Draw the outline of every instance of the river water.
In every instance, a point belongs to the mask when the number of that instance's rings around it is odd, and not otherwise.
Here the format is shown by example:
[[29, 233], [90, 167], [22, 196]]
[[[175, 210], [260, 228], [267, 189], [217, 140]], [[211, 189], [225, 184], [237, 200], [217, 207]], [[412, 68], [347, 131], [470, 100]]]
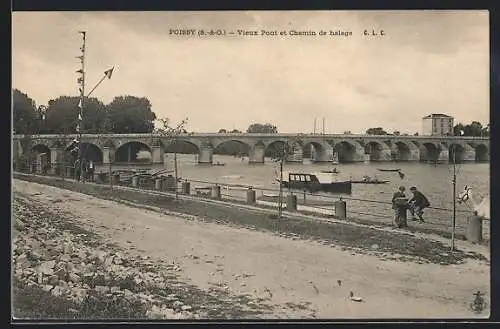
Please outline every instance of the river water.
[[[341, 172], [336, 176], [338, 180], [359, 179], [364, 175], [390, 181], [386, 184], [373, 185], [367, 184], [353, 184], [352, 195], [345, 197], [348, 209], [348, 214], [354, 214], [361, 218], [378, 218], [391, 221], [392, 212], [390, 205], [382, 202], [390, 202], [392, 195], [401, 184], [407, 188], [407, 197], [410, 193], [408, 188], [415, 186], [428, 197], [432, 207], [445, 208], [450, 210], [427, 209], [424, 217], [427, 221], [446, 226], [451, 224], [453, 201], [452, 197], [453, 189], [452, 184], [453, 168], [452, 164], [429, 164], [417, 162], [373, 162], [371, 163], [359, 163], [339, 164], [334, 166]], [[214, 155], [213, 162], [225, 163], [225, 166], [196, 165], [196, 155], [188, 154], [178, 154], [178, 176], [190, 180], [195, 180], [225, 184], [251, 185], [255, 188], [264, 188], [276, 190], [264, 192], [268, 194], [278, 194], [279, 185], [275, 180], [275, 170], [277, 164], [266, 158], [264, 164], [248, 165], [248, 157], [243, 161], [239, 158], [231, 156]], [[457, 177], [457, 194], [467, 185], [473, 189], [475, 199], [479, 202], [483, 196], [489, 198], [490, 190], [490, 168], [489, 163], [465, 163], [456, 165]], [[292, 163], [284, 165], [284, 170], [298, 171], [306, 173], [332, 169], [332, 165], [327, 163], [319, 164], [302, 164]], [[174, 169], [173, 155], [169, 154], [167, 165], [148, 165], [141, 164], [113, 166], [113, 170], [129, 168], [148, 168], [154, 171], [164, 168]], [[467, 217], [470, 213], [470, 208], [463, 204], [457, 204], [457, 225], [464, 227]], [[400, 168], [405, 176], [402, 180], [397, 172], [381, 172], [376, 168]], [[206, 183], [191, 182], [192, 188], [210, 185]], [[107, 168], [96, 167], [97, 171], [107, 171]], [[360, 201], [352, 199], [372, 200], [377, 202]]]

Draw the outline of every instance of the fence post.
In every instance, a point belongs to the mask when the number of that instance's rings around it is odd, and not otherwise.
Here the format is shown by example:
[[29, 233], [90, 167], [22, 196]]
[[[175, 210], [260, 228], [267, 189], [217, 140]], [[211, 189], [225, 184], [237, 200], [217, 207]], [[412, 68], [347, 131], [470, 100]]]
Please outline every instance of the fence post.
[[341, 199], [339, 201], [335, 201], [334, 203], [335, 213], [335, 217], [337, 217], [339, 219], [345, 220], [346, 218], [346, 202]]
[[118, 185], [120, 180], [120, 175], [121, 174], [117, 173], [113, 175], [112, 174], [113, 185]]
[[132, 179], [132, 186], [134, 187], [138, 187], [138, 178], [140, 177], [136, 176], [133, 176]]
[[182, 183], [182, 193], [186, 195], [189, 195], [190, 193], [190, 182], [186, 180], [183, 182]]
[[256, 194], [255, 190], [252, 189], [252, 187], [249, 187], [248, 191], [247, 189], [247, 199], [246, 197], [247, 204], [252, 204], [252, 205], [256, 203]]
[[286, 209], [289, 211], [297, 211], [297, 196], [294, 194], [291, 194], [287, 195], [286, 205]]
[[155, 181], [155, 189], [161, 191], [162, 187], [162, 178], [156, 178]]
[[221, 199], [221, 195], [220, 186], [216, 185], [214, 186], [212, 186], [211, 193], [211, 197], [215, 199]]
[[468, 219], [467, 236], [467, 240], [474, 243], [478, 243], [482, 241], [482, 224], [483, 218], [479, 216], [475, 214]]

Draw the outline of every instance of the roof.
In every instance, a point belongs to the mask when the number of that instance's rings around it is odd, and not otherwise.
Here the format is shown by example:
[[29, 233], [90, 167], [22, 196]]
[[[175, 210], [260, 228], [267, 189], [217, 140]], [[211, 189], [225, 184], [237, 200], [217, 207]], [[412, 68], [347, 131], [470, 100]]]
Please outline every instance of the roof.
[[431, 114], [429, 115], [428, 115], [424, 117], [423, 118], [423, 119], [432, 118], [454, 118], [445, 114]]

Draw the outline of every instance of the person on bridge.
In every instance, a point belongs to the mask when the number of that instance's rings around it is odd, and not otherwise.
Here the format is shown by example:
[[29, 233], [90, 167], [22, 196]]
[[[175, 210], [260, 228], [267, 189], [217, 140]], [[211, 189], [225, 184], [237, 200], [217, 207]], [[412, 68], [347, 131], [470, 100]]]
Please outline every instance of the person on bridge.
[[426, 196], [421, 192], [417, 190], [417, 188], [413, 186], [409, 189], [413, 193], [413, 197], [409, 200], [410, 207], [409, 209], [412, 216], [412, 220], [416, 220], [415, 215], [416, 214], [422, 224], [424, 221], [423, 217], [422, 217], [424, 209], [430, 206], [430, 203]]

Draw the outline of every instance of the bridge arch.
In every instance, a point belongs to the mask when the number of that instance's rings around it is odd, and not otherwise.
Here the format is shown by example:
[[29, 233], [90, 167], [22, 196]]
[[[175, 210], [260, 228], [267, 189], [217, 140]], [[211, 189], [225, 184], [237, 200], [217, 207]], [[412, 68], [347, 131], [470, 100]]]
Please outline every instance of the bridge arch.
[[389, 147], [383, 142], [371, 140], [372, 141], [368, 141], [365, 143], [364, 150], [365, 154], [369, 154], [370, 158], [370, 161], [380, 161], [389, 160], [391, 157], [391, 151]]
[[423, 161], [437, 161], [441, 152], [441, 146], [435, 143], [431, 142], [422, 142], [419, 148], [420, 152], [420, 159]]
[[200, 151], [200, 147], [196, 144], [188, 140], [180, 139], [176, 139], [178, 140], [173, 140], [166, 143], [163, 143], [163, 149], [165, 153], [191, 154], [198, 154]]
[[243, 141], [235, 139], [231, 139], [229, 140], [223, 141], [215, 145], [214, 146], [213, 154], [230, 155], [234, 156], [241, 155], [248, 156], [252, 147], [247, 143]]
[[361, 148], [362, 149], [361, 145], [355, 141], [347, 140], [339, 140], [341, 141], [336, 141], [333, 148], [338, 155], [338, 160], [340, 163], [347, 162], [352, 162], [356, 161], [357, 155], [357, 154]]
[[266, 145], [265, 146], [264, 155], [271, 158], [275, 157], [280, 151], [280, 149], [283, 149], [287, 143], [287, 141], [282, 139], [278, 139], [280, 140], [276, 140], [272, 141]]
[[314, 154], [317, 153], [322, 152], [324, 151], [324, 147], [320, 142], [316, 141], [304, 141], [302, 145], [304, 157], [309, 158], [314, 158]]
[[448, 159], [451, 163], [454, 159], [456, 163], [460, 163], [464, 161], [465, 155], [465, 147], [460, 143], [450, 143], [448, 146]]
[[[419, 160], [418, 153], [418, 147], [414, 143], [406, 141], [399, 140], [395, 140], [392, 144], [391, 151], [392, 160], [397, 161], [404, 161]], [[417, 154], [417, 156], [414, 155]]]
[[99, 146], [93, 143], [87, 142], [83, 142], [82, 145], [82, 157], [87, 160], [91, 160], [96, 163], [102, 163], [103, 161], [103, 152]]
[[485, 162], [489, 161], [489, 149], [487, 145], [485, 144], [477, 144], [475, 148], [475, 157], [477, 162]]
[[115, 162], [122, 163], [127, 162], [125, 163], [136, 162], [150, 162], [152, 158], [152, 151], [149, 145], [139, 141], [129, 141], [122, 144], [116, 149], [115, 154]]
[[35, 157], [39, 154], [41, 154], [46, 153], [47, 155], [48, 162], [50, 163], [51, 157], [51, 152], [49, 147], [44, 143], [37, 143], [31, 147], [31, 151], [34, 155]]

